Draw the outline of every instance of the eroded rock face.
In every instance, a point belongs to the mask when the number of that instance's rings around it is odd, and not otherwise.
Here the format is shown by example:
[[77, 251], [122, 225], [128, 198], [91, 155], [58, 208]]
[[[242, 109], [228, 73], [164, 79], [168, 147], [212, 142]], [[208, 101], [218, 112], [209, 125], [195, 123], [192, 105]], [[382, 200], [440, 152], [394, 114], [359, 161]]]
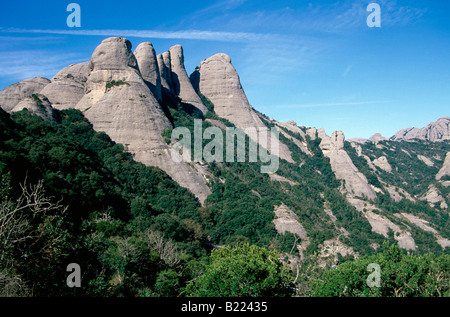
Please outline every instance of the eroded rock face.
[[172, 86], [171, 76], [170, 59], [170, 53], [171, 52], [167, 51], [165, 52], [157, 55], [157, 60], [159, 72], [160, 72], [161, 84], [162, 89], [167, 89], [165, 90], [170, 91]]
[[450, 117], [442, 117], [435, 122], [431, 122], [425, 127], [421, 129], [415, 128], [417, 127], [411, 128], [403, 129], [399, 131], [393, 136], [389, 139], [396, 141], [402, 140], [417, 139], [428, 140], [433, 142], [438, 141], [446, 140], [450, 139]]
[[104, 41], [97, 47], [92, 56], [90, 69], [92, 70], [88, 77], [86, 84], [86, 94], [78, 103], [76, 108], [82, 110], [87, 119], [93, 124], [95, 130], [105, 132], [116, 142], [123, 144], [129, 152], [133, 154], [135, 160], [149, 166], [156, 166], [162, 169], [180, 185], [188, 189], [203, 203], [210, 191], [202, 174], [188, 164], [175, 162], [171, 156], [170, 148], [165, 142], [161, 134], [165, 130], [173, 127], [164, 114], [160, 105], [141, 76], [136, 59], [131, 51], [131, 43], [123, 38], [112, 38]]
[[373, 160], [373, 164], [377, 166], [383, 170], [389, 173], [392, 171], [392, 168], [387, 159], [385, 156], [382, 156], [378, 158]]
[[49, 79], [42, 77], [34, 77], [36, 78], [27, 79], [19, 82], [15, 84], [9, 86], [3, 89], [0, 93], [0, 107], [7, 112], [10, 112], [22, 99], [26, 97], [30, 97], [31, 95], [39, 93], [44, 87], [50, 83]]
[[446, 209], [449, 207], [448, 206], [445, 199], [441, 194], [439, 190], [433, 185], [434, 184], [430, 185], [427, 192], [422, 198], [422, 199], [427, 201], [428, 202], [430, 206], [434, 207], [435, 205], [439, 205], [441, 209]]
[[184, 56], [183, 49], [181, 45], [175, 45], [170, 48], [170, 60], [171, 76], [172, 88], [176, 95], [180, 98], [182, 102], [195, 108], [202, 112], [204, 114], [206, 114], [208, 110], [207, 109], [194, 89], [190, 80], [186, 72], [184, 64]]
[[32, 96], [23, 98], [10, 112], [17, 112], [25, 109], [47, 121], [57, 121], [58, 118], [48, 99], [44, 95], [38, 94], [33, 94]]
[[345, 188], [350, 194], [361, 197], [365, 197], [369, 199], [375, 199], [376, 195], [375, 191], [369, 185], [366, 177], [361, 173], [358, 170], [347, 153], [344, 149], [344, 145], [345, 135], [340, 131], [335, 131], [329, 138], [323, 129], [318, 130], [318, 136], [321, 140], [320, 147], [324, 155], [330, 159], [331, 168], [335, 174], [337, 179], [345, 181]]
[[370, 224], [373, 232], [384, 236], [385, 238], [389, 238], [389, 232], [392, 230], [394, 233], [394, 238], [398, 243], [399, 247], [406, 250], [416, 250], [416, 244], [414, 239], [410, 231], [403, 229], [398, 225], [393, 222], [385, 216], [380, 214], [378, 209], [373, 205], [362, 200], [355, 198], [349, 198], [348, 200], [350, 204], [354, 206], [357, 210], [363, 214]]
[[308, 148], [306, 141], [306, 135], [304, 131], [297, 126], [296, 122], [292, 121], [286, 122], [280, 122], [273, 120], [275, 121], [274, 123], [280, 127], [286, 128], [288, 130], [294, 133], [300, 134], [302, 141], [297, 138], [293, 137], [287, 133], [282, 129], [279, 129], [280, 133], [284, 135], [287, 138], [294, 142], [301, 151], [310, 156], [312, 155], [311, 151]]
[[[198, 69], [198, 75], [195, 79], [199, 81], [193, 85], [198, 87], [200, 92], [214, 104], [214, 111], [218, 116], [228, 120], [237, 127], [245, 130], [249, 128], [267, 130], [268, 140], [262, 140], [250, 134], [249, 135], [253, 140], [268, 150], [271, 154], [277, 154], [270, 151], [272, 150], [269, 142], [271, 133], [250, 105], [243, 89], [241, 85], [239, 77], [228, 55], [220, 53], [202, 61]], [[279, 157], [289, 162], [294, 162], [287, 146], [279, 142]]]
[[153, 94], [158, 101], [162, 101], [161, 92], [161, 80], [156, 53], [153, 46], [150, 42], [143, 42], [138, 46], [134, 52], [142, 77]]
[[90, 73], [90, 62], [70, 65], [62, 70], [51, 79], [51, 83], [45, 86], [40, 93], [46, 96], [54, 107], [59, 110], [71, 108], [74, 108], [84, 95], [85, 93], [85, 84]]
[[276, 217], [273, 222], [278, 233], [283, 234], [286, 232], [289, 232], [296, 235], [303, 240], [307, 238], [307, 233], [306, 231], [299, 221], [298, 217], [292, 210], [282, 203], [280, 206], [275, 206], [274, 212]]
[[368, 139], [372, 142], [378, 142], [383, 141], [388, 139], [386, 138], [379, 133], [376, 133], [371, 137]]
[[421, 155], [417, 155], [417, 158], [423, 162], [428, 166], [434, 166], [434, 165], [433, 161], [429, 158], [425, 156]]
[[449, 151], [446, 155], [445, 161], [444, 161], [443, 165], [436, 176], [436, 180], [440, 180], [441, 179], [445, 176], [450, 176], [450, 153]]
[[311, 127], [311, 128], [306, 129], [306, 134], [309, 136], [311, 140], [315, 140], [317, 136], [317, 129], [315, 127]]

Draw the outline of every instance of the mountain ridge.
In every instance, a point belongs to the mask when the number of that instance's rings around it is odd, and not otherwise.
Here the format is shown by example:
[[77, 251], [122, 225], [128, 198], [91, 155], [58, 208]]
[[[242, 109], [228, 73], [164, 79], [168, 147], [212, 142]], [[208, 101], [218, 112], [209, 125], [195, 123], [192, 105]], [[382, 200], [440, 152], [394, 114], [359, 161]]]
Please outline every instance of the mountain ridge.
[[[448, 117], [444, 117], [422, 129], [405, 129], [388, 139], [376, 134], [370, 140], [362, 142], [348, 141], [340, 130], [327, 136], [324, 129], [302, 127], [293, 122], [284, 123], [268, 118], [254, 110], [248, 101], [230, 57], [223, 53], [216, 54], [202, 61], [194, 72], [188, 78], [184, 65], [184, 54], [181, 45], [174, 45], [167, 51], [157, 55], [151, 43], [141, 43], [133, 53], [131, 41], [121, 37], [105, 39], [94, 51], [90, 61], [66, 67], [50, 80], [38, 77], [9, 86], [0, 92], [0, 106], [8, 112], [19, 111], [18, 106], [39, 114], [35, 104], [30, 104], [30, 95], [36, 95], [41, 100], [47, 100], [45, 114], [53, 108], [60, 110], [75, 108], [82, 112], [97, 131], [103, 131], [114, 141], [123, 145], [136, 161], [165, 171], [179, 186], [189, 189], [204, 207], [219, 208], [222, 195], [230, 185], [225, 176], [246, 188], [256, 180], [267, 182], [280, 190], [279, 195], [285, 199], [270, 207], [273, 218], [275, 206], [285, 205], [299, 215], [299, 223], [309, 223], [312, 213], [295, 206], [295, 195], [304, 195], [303, 191], [313, 191], [300, 176], [319, 177], [322, 190], [320, 194], [314, 189], [314, 203], [308, 202], [317, 213], [314, 221], [317, 226], [320, 219], [325, 221], [323, 236], [328, 236], [339, 227], [333, 224], [333, 216], [338, 218], [344, 230], [358, 230], [350, 227], [344, 228], [343, 223], [350, 226], [344, 216], [338, 212], [339, 208], [331, 203], [332, 198], [336, 200], [337, 190], [346, 202], [345, 212], [352, 210], [370, 230], [368, 241], [379, 241], [372, 234], [388, 239], [392, 233], [402, 249], [415, 250], [421, 245], [417, 240], [417, 232], [406, 221], [427, 221], [439, 229], [433, 238], [445, 250], [450, 244], [444, 228], [438, 222], [441, 216], [447, 219], [450, 200], [448, 181], [448, 140]], [[213, 123], [222, 130], [232, 126], [243, 129], [249, 128], [276, 129], [280, 136], [280, 170], [265, 177], [255, 174], [251, 166], [242, 167], [250, 176], [241, 177], [236, 166], [221, 162], [212, 164], [204, 162], [173, 162], [171, 149], [175, 140], [166, 140], [163, 135], [177, 127], [178, 119], [190, 126], [194, 118], [206, 123]], [[301, 244], [302, 256], [306, 248], [334, 245], [334, 238], [314, 240], [308, 237], [310, 245]], [[418, 219], [393, 216], [393, 208], [398, 212], [401, 204], [406, 204], [410, 210], [416, 210]], [[411, 165], [416, 173], [423, 172], [426, 179], [417, 190], [412, 184], [418, 180], [408, 173]], [[253, 199], [263, 199], [262, 189], [252, 191]], [[226, 241], [231, 238], [223, 233], [216, 233], [217, 239]], [[221, 217], [225, 217], [228, 205], [222, 210], [215, 210]], [[238, 188], [232, 187], [238, 202], [240, 197]], [[305, 232], [311, 232], [311, 223], [305, 226]], [[419, 150], [410, 147], [405, 141], [412, 142]], [[205, 104], [207, 99], [212, 104], [211, 111]], [[227, 221], [234, 221], [240, 217], [235, 215]], [[427, 147], [421, 141], [433, 142]], [[345, 243], [351, 243], [349, 238], [344, 238]], [[431, 210], [440, 217], [430, 215]], [[302, 197], [303, 201], [308, 201], [309, 197]], [[243, 228], [249, 224], [242, 222]], [[246, 235], [233, 233], [227, 235]], [[225, 219], [222, 226], [227, 226]]]

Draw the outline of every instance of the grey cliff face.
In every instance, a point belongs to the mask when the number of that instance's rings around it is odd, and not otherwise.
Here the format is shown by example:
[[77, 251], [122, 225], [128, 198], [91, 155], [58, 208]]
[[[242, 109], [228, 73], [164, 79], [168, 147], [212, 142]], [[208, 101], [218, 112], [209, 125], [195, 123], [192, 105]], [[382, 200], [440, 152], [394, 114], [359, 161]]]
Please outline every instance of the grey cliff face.
[[345, 187], [346, 191], [355, 196], [361, 197], [365, 197], [371, 200], [376, 199], [376, 193], [369, 185], [366, 177], [360, 172], [358, 170], [347, 153], [344, 149], [344, 142], [345, 138], [343, 133], [340, 131], [335, 131], [329, 138], [325, 133], [324, 129], [320, 129], [318, 132], [318, 137], [321, 138], [321, 142], [319, 146], [325, 156], [329, 158], [332, 170], [335, 174], [337, 179], [344, 180], [345, 182]]
[[206, 114], [208, 110], [207, 109], [194, 89], [190, 80], [186, 72], [184, 64], [184, 57], [183, 48], [179, 45], [175, 45], [170, 48], [170, 60], [171, 78], [172, 88], [176, 95], [180, 98], [183, 103], [193, 106], [204, 114]]
[[165, 142], [161, 134], [165, 130], [173, 127], [165, 115], [160, 105], [141, 76], [128, 40], [121, 38], [114, 38], [103, 41], [93, 54], [90, 62], [92, 70], [88, 77], [86, 84], [86, 94], [78, 103], [76, 108], [81, 110], [97, 131], [104, 131], [116, 142], [123, 144], [129, 152], [134, 155], [134, 159], [146, 165], [159, 167], [183, 187], [188, 188], [202, 203], [210, 193], [210, 191], [202, 174], [189, 165], [174, 162], [170, 155], [170, 148]]
[[51, 83], [45, 86], [40, 93], [46, 96], [49, 100], [54, 108], [61, 110], [63, 109], [74, 108], [84, 95], [85, 84], [90, 71], [90, 62], [70, 65], [62, 70], [51, 79]]
[[156, 53], [153, 46], [150, 42], [143, 42], [138, 46], [134, 52], [134, 54], [138, 63], [139, 69], [143, 78], [153, 94], [158, 101], [162, 101], [161, 92], [161, 79], [157, 60]]
[[[249, 103], [247, 98], [241, 85], [239, 77], [227, 54], [219, 53], [203, 61], [198, 68], [197, 83], [200, 92], [214, 104], [214, 110], [218, 116], [228, 120], [236, 126], [244, 130], [248, 128], [267, 129], [267, 128]], [[293, 163], [290, 151], [285, 145], [280, 142], [279, 157]], [[270, 145], [260, 143], [260, 140], [253, 140], [256, 142], [270, 151]]]
[[50, 83], [50, 80], [42, 77], [34, 77], [36, 78], [27, 79], [19, 82], [15, 84], [9, 86], [3, 89], [0, 93], [0, 107], [7, 112], [10, 112], [23, 98], [30, 97], [31, 95], [39, 93], [44, 87]]
[[58, 119], [53, 108], [52, 107], [50, 101], [44, 95], [38, 94], [33, 94], [32, 96], [23, 98], [10, 112], [17, 112], [26, 109], [32, 113], [35, 114], [45, 120], [50, 121], [57, 121]]
[[435, 180], [440, 180], [445, 176], [450, 176], [450, 152], [447, 152], [445, 160], [441, 168], [435, 178], [437, 179]]

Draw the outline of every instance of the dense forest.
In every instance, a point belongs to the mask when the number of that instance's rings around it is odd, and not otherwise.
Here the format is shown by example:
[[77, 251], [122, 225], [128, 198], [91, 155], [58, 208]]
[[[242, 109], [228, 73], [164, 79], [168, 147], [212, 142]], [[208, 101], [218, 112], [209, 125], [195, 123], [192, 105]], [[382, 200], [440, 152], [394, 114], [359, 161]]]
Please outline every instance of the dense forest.
[[[0, 109], [0, 197], [1, 201], [0, 222], [0, 296], [7, 296], [225, 296], [449, 296], [450, 256], [425, 233], [414, 230], [419, 249], [417, 254], [407, 254], [396, 246], [393, 238], [386, 243], [384, 237], [373, 232], [367, 219], [360, 217], [338, 189], [340, 184], [319, 147], [320, 140], [305, 139], [314, 155], [309, 156], [299, 151], [291, 141], [281, 135], [281, 140], [291, 148], [297, 165], [281, 161], [277, 174], [293, 180], [297, 185], [272, 180], [269, 175], [260, 173], [260, 163], [211, 163], [209, 168], [214, 177], [211, 181], [211, 193], [203, 207], [190, 192], [180, 186], [159, 169], [138, 164], [121, 144], [116, 144], [104, 133], [95, 131], [79, 110], [56, 111], [58, 118], [56, 122], [45, 121], [25, 110], [10, 115]], [[291, 233], [279, 234], [274, 225], [274, 206], [284, 204], [294, 211], [307, 232], [310, 242], [304, 251], [306, 258], [301, 265], [293, 266], [286, 260], [303, 241]], [[407, 208], [442, 224], [443, 235], [449, 235], [448, 215], [438, 214], [425, 204], [409, 204], [405, 201], [395, 202], [386, 194], [378, 194], [378, 203], [384, 211], [394, 213]], [[319, 266], [320, 244], [339, 235], [339, 228], [345, 228], [347, 234], [339, 239], [362, 256], [358, 258], [340, 256], [337, 262]], [[403, 181], [410, 175], [402, 170], [402, 152], [398, 153], [398, 171], [392, 175], [374, 175], [349, 147], [354, 163], [376, 186], [379, 179], [391, 177], [393, 182]], [[164, 108], [174, 126], [183, 126], [193, 129], [193, 120], [203, 116], [188, 111], [179, 104]], [[66, 285], [68, 263], [77, 263], [81, 268], [82, 288], [72, 288]], [[381, 266], [381, 287], [367, 288], [367, 265], [373, 262]], [[324, 203], [332, 206], [337, 221], [332, 222], [324, 210]], [[209, 119], [221, 120], [226, 126], [230, 123], [211, 114]], [[163, 133], [170, 143], [170, 130]], [[414, 180], [426, 187], [428, 181]], [[375, 243], [381, 247], [377, 250], [369, 246]], [[204, 100], [209, 109], [213, 109], [213, 105]], [[285, 130], [297, 139], [302, 137]], [[203, 121], [204, 129], [210, 125]]]

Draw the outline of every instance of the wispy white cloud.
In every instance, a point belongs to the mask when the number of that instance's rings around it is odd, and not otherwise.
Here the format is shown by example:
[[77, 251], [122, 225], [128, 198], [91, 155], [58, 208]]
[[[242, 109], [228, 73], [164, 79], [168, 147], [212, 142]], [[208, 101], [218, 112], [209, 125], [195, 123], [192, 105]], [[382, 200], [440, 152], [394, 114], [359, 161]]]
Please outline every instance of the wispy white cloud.
[[132, 37], [147, 38], [170, 39], [181, 39], [202, 40], [234, 42], [260, 41], [269, 39], [278, 36], [274, 34], [264, 34], [244, 32], [220, 32], [205, 30], [193, 30], [171, 31], [145, 30], [130, 30], [108, 29], [102, 30], [72, 29], [62, 29], [58, 30], [44, 29], [31, 29], [9, 28], [0, 28], [1, 33], [39, 34], [77, 35], [86, 36], [115, 36]]
[[343, 72], [341, 76], [345, 78], [349, 74], [352, 69], [353, 65], [348, 65], [350, 66], [347, 66], [345, 70]]

